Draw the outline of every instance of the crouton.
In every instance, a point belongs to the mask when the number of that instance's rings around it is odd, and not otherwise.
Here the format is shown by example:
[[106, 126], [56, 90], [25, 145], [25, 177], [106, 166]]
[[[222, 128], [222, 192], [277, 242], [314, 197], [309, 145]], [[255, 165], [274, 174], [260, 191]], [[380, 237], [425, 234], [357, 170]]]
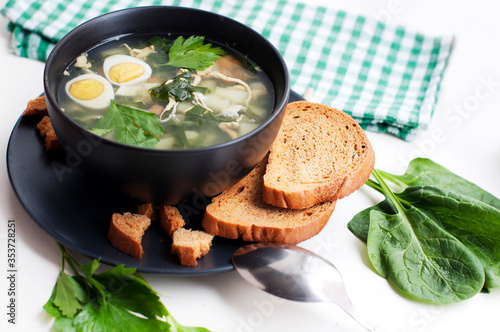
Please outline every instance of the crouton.
[[46, 114], [36, 126], [39, 131], [41, 136], [44, 137], [46, 150], [48, 151], [61, 148], [61, 145], [58, 138], [57, 137], [49, 117]]
[[151, 222], [149, 218], [140, 214], [132, 214], [127, 212], [123, 214], [115, 213], [112, 216], [108, 232], [108, 238], [113, 246], [117, 249], [135, 258], [139, 259], [143, 256], [142, 238], [146, 229], [150, 226]]
[[138, 214], [144, 215], [148, 217], [150, 220], [155, 221], [157, 218], [157, 214], [154, 206], [150, 203], [144, 203], [146, 204], [139, 205], [138, 208]]
[[29, 101], [26, 109], [23, 113], [22, 116], [44, 115], [48, 115], [48, 113], [46, 101], [45, 96], [41, 96], [37, 98]]
[[161, 205], [159, 213], [160, 228], [171, 237], [175, 230], [184, 226], [185, 222], [182, 216], [177, 208], [173, 206], [167, 205]]
[[183, 228], [178, 228], [173, 234], [172, 253], [177, 254], [181, 265], [186, 266], [197, 266], [197, 260], [209, 252], [212, 244], [213, 236], [203, 231], [192, 230]]

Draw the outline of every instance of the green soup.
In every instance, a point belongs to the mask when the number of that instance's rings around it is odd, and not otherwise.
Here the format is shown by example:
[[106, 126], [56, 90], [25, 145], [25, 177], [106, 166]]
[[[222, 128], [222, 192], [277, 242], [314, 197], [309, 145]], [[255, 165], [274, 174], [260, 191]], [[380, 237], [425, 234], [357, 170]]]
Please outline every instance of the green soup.
[[246, 134], [257, 128], [270, 114], [274, 106], [274, 93], [268, 77], [252, 60], [226, 46], [209, 42], [198, 36], [187, 37], [166, 35], [135, 35], [118, 38], [100, 45], [79, 56], [66, 70], [58, 90], [58, 102], [67, 115], [86, 129], [106, 138], [124, 144], [157, 149], [184, 149], [205, 147], [226, 142]]

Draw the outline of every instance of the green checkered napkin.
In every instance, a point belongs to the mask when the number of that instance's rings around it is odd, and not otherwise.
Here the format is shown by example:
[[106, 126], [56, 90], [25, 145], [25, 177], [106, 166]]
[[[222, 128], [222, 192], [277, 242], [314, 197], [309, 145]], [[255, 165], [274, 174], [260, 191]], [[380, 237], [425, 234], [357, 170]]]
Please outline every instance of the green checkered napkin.
[[292, 89], [312, 101], [327, 104], [343, 110], [354, 117], [365, 129], [378, 132], [388, 132], [410, 141], [420, 129], [425, 129], [429, 125], [437, 100], [443, 75], [453, 44], [453, 37], [435, 38], [416, 33], [407, 29], [343, 11], [284, 0], [60, 0], [10, 0], [0, 12], [10, 20], [9, 28], [12, 32], [12, 48], [16, 54], [44, 61], [57, 41], [73, 28], [85, 21], [103, 13], [129, 7], [149, 5], [171, 5], [197, 8], [214, 12], [233, 18], [253, 28], [269, 39], [283, 55], [290, 71]]

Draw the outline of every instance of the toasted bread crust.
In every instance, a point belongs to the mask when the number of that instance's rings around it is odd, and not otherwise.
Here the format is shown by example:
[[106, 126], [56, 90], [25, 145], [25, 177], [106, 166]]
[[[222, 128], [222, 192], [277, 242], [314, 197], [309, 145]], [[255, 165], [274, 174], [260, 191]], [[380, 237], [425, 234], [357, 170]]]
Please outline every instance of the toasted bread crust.
[[23, 112], [22, 116], [47, 115], [48, 115], [46, 100], [44, 95], [27, 102], [27, 109]]
[[211, 204], [207, 206], [202, 223], [203, 228], [210, 234], [233, 239], [241, 238], [246, 241], [269, 242], [296, 244], [317, 235], [328, 222], [335, 207], [335, 202], [326, 202], [307, 209], [295, 210], [281, 208], [267, 204], [262, 199], [262, 178], [266, 168], [267, 156], [254, 170], [232, 187], [213, 199]]
[[36, 126], [39, 131], [42, 138], [44, 138], [46, 150], [49, 151], [62, 148], [60, 142], [57, 137], [54, 130], [50, 119], [49, 116], [45, 115], [40, 122]]
[[113, 213], [108, 232], [108, 238], [113, 246], [117, 249], [135, 258], [141, 259], [143, 252], [141, 241], [145, 231], [150, 225], [150, 219], [143, 215], [126, 212], [122, 215], [117, 213]]
[[151, 221], [155, 221], [157, 218], [157, 213], [156, 209], [153, 205], [152, 203], [145, 203], [138, 206], [138, 214], [144, 215], [150, 219]]
[[270, 150], [269, 161], [264, 178], [262, 197], [265, 202], [279, 207], [295, 209], [303, 209], [324, 202], [333, 201], [347, 196], [362, 186], [368, 179], [374, 166], [375, 158], [373, 149], [365, 133], [352, 117], [343, 112], [328, 106], [304, 101], [290, 103], [287, 107], [287, 112], [279, 133]]
[[170, 236], [172, 236], [175, 231], [179, 228], [183, 227], [185, 225], [185, 221], [180, 212], [175, 206], [167, 205], [161, 205], [159, 212], [159, 216], [160, 226], [162, 230]]
[[197, 260], [209, 252], [212, 244], [213, 236], [205, 232], [187, 229], [181, 227], [175, 230], [172, 235], [172, 241], [171, 252], [178, 255], [180, 264], [186, 266], [197, 266], [198, 262]]
[[207, 233], [231, 239], [241, 239], [245, 241], [272, 243], [276, 243], [297, 244], [311, 238], [319, 233], [328, 222], [333, 211], [335, 202], [325, 203], [333, 205], [331, 209], [321, 214], [316, 216], [314, 221], [307, 225], [296, 227], [284, 228], [252, 224], [248, 225], [239, 225], [221, 219], [209, 213], [205, 213], [202, 225]]

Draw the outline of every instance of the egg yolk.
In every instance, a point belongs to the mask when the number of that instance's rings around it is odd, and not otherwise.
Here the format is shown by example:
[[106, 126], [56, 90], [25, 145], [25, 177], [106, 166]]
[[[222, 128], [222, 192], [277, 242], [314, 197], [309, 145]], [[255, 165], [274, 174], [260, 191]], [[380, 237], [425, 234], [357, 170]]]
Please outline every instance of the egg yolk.
[[110, 79], [117, 83], [121, 83], [128, 82], [144, 74], [145, 70], [141, 65], [134, 63], [121, 63], [115, 65], [111, 67], [109, 71], [109, 75]]
[[77, 99], [82, 100], [91, 100], [99, 96], [103, 93], [105, 88], [104, 84], [94, 79], [85, 79], [72, 83], [69, 89], [69, 93]]

